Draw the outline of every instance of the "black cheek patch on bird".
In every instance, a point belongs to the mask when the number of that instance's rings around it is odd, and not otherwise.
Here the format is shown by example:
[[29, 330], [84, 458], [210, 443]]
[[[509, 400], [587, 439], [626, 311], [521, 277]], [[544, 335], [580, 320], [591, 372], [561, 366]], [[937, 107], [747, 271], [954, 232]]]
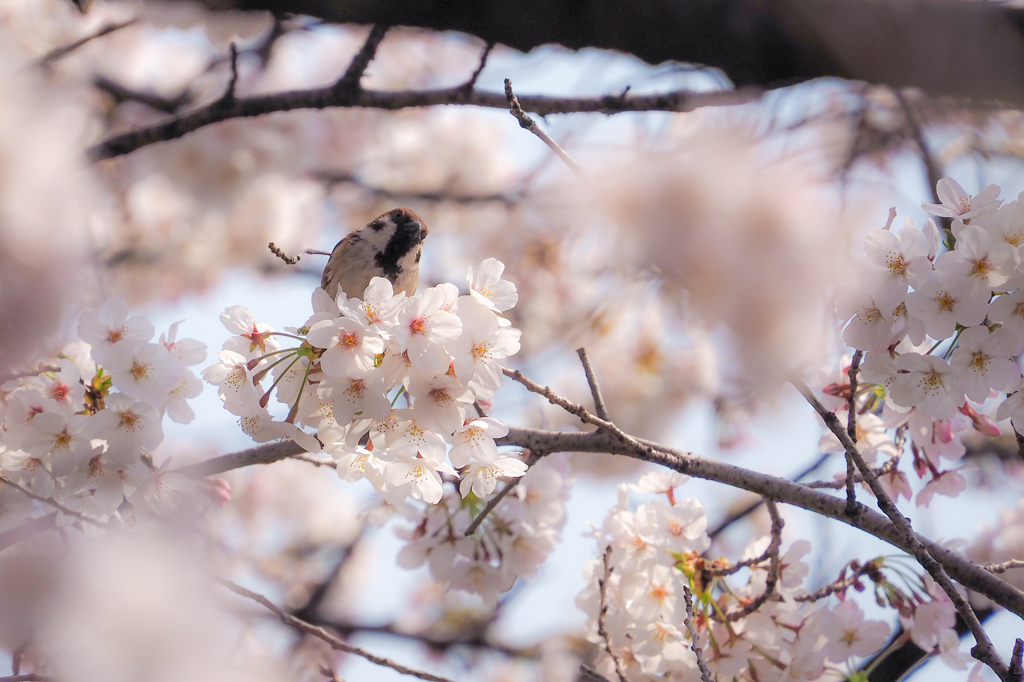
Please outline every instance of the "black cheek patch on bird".
[[369, 223], [369, 227], [370, 227], [375, 231], [380, 231], [387, 224], [387, 220], [379, 218]]
[[407, 229], [406, 225], [401, 225], [389, 241], [385, 249], [375, 255], [375, 263], [389, 280], [394, 281], [402, 271], [399, 261], [421, 242], [420, 232], [417, 224], [416, 229]]

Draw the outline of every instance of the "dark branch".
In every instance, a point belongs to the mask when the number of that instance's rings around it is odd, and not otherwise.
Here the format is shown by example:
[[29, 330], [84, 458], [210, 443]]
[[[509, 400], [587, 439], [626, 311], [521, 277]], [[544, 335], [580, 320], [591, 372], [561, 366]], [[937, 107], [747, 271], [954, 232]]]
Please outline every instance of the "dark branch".
[[[90, 148], [87, 153], [92, 162], [127, 154], [154, 143], [176, 139], [206, 126], [230, 119], [251, 117], [300, 109], [321, 109], [339, 107], [371, 108], [394, 111], [402, 109], [443, 105], [470, 105], [507, 110], [508, 104], [504, 94], [475, 91], [467, 98], [460, 87], [436, 90], [387, 92], [361, 89], [355, 101], [348, 101], [331, 87], [285, 92], [235, 99], [230, 106], [220, 106], [216, 103], [176, 116], [166, 121], [115, 136]], [[540, 96], [524, 96], [518, 98], [523, 109], [542, 116], [559, 113], [596, 113], [613, 114], [632, 111], [669, 111], [684, 112], [707, 106], [726, 106], [746, 103], [758, 98], [762, 92], [758, 88], [697, 93], [687, 90], [651, 95], [627, 97], [564, 98]]]
[[376, 23], [372, 28], [366, 40], [360, 50], [353, 59], [343, 76], [333, 86], [334, 93], [345, 102], [355, 102], [359, 96], [361, 78], [375, 55], [378, 47], [387, 32], [388, 26]]

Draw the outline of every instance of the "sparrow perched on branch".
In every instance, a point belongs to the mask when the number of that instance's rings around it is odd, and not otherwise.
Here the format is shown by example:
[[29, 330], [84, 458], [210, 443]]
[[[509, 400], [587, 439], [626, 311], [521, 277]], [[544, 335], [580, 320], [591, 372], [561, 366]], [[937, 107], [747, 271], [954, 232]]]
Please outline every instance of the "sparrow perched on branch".
[[372, 277], [384, 277], [392, 283], [395, 293], [402, 292], [413, 296], [418, 285], [419, 265], [423, 241], [429, 231], [424, 221], [409, 208], [396, 208], [378, 217], [359, 230], [350, 233], [335, 246], [323, 273], [321, 286], [333, 300], [341, 290], [349, 297], [361, 298]]

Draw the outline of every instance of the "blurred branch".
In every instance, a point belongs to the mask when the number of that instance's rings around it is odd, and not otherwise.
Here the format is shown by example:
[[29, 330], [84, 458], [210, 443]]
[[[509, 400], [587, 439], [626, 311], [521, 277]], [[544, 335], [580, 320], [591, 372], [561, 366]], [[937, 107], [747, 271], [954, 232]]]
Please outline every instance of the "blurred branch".
[[354, 57], [343, 75], [333, 86], [334, 94], [344, 103], [354, 102], [358, 99], [360, 91], [360, 81], [373, 58], [388, 29], [388, 26], [377, 23], [371, 29], [363, 45]]
[[109, 528], [108, 524], [97, 519], [92, 518], [73, 510], [69, 509], [52, 498], [39, 495], [21, 486], [4, 476], [0, 476], [0, 486], [4, 485], [8, 485], [16, 489], [29, 498], [43, 503], [57, 509], [67, 515], [99, 528], [104, 529]]
[[[284, 92], [236, 99], [228, 106], [221, 106], [215, 102], [157, 124], [114, 136], [88, 149], [87, 154], [93, 162], [130, 153], [147, 145], [179, 138], [203, 127], [226, 120], [259, 116], [271, 113], [303, 109], [320, 109], [342, 107], [367, 108], [394, 111], [402, 109], [443, 105], [468, 105], [507, 110], [508, 104], [504, 94], [475, 91], [467, 97], [461, 87], [418, 91], [380, 91], [361, 89], [357, 97], [350, 101], [338, 94], [333, 85], [325, 88]], [[723, 106], [743, 104], [757, 99], [761, 93], [760, 88], [706, 92], [684, 90], [643, 96], [567, 97], [525, 96], [517, 98], [523, 109], [542, 116], [559, 113], [599, 113], [612, 114], [633, 111], [688, 111], [707, 106]]]
[[[1021, 37], [1024, 11], [1000, 4], [921, 0], [911, 3], [882, 0], [804, 0], [685, 2], [674, 0], [638, 0], [628, 3], [610, 3], [605, 0], [554, 0], [524, 4], [519, 0], [376, 0], [372, 2], [336, 2], [327, 0], [228, 0], [228, 6], [305, 14], [336, 23], [401, 25], [444, 31], [460, 31], [525, 52], [553, 42], [573, 50], [599, 48], [627, 52], [652, 65], [672, 61], [718, 68], [735, 84], [771, 88], [829, 76], [899, 87], [917, 87], [933, 94], [1024, 103], [1024, 48]], [[209, 6], [224, 6], [224, 1], [205, 0]]]
[[[186, 90], [173, 98], [168, 98], [152, 93], [137, 91], [119, 84], [101, 75], [96, 75], [93, 80], [93, 84], [96, 88], [105, 92], [109, 95], [119, 104], [126, 101], [132, 101], [140, 103], [152, 109], [170, 114], [174, 113], [191, 102], [191, 94]], [[219, 100], [210, 106], [223, 106], [218, 104]]]
[[[925, 140], [923, 130], [914, 111], [903, 92], [897, 90], [895, 94], [903, 109], [912, 138], [919, 151], [926, 173], [929, 192], [934, 203], [941, 203], [937, 194], [937, 183], [943, 176], [942, 171], [930, 150]], [[951, 221], [947, 219], [940, 219], [947, 229]]]
[[460, 87], [467, 97], [471, 94], [481, 74], [487, 63], [489, 55], [495, 46], [494, 42], [488, 42], [483, 51], [478, 65], [471, 76], [466, 83]]
[[37, 369], [5, 375], [0, 375], [0, 385], [8, 381], [26, 377], [33, 377], [48, 372], [57, 372], [61, 371], [59, 367], [55, 366], [45, 365]]
[[416, 670], [394, 662], [389, 659], [377, 656], [360, 648], [347, 643], [320, 627], [314, 625], [288, 614], [265, 597], [242, 587], [228, 580], [218, 578], [217, 582], [236, 594], [252, 600], [260, 604], [276, 615], [285, 624], [295, 628], [306, 634], [319, 638], [334, 649], [359, 656], [370, 662], [381, 666], [390, 668], [402, 674], [433, 682], [453, 682], [447, 678]]
[[326, 172], [315, 173], [316, 178], [329, 184], [351, 184], [369, 193], [379, 197], [397, 200], [411, 200], [437, 202], [450, 202], [458, 204], [466, 204], [496, 202], [511, 206], [521, 201], [523, 197], [521, 191], [510, 194], [493, 194], [471, 195], [448, 194], [444, 191], [424, 192], [418, 192], [395, 190], [369, 185], [353, 174]]
[[53, 682], [57, 678], [32, 673], [29, 674], [13, 675], [12, 676], [0, 677], [0, 682]]
[[47, 53], [36, 62], [37, 66], [45, 67], [67, 55], [93, 40], [102, 37], [126, 27], [133, 25], [138, 21], [137, 17], [120, 23], [109, 24], [103, 27], [94, 33], [80, 39], [67, 45], [54, 49]]

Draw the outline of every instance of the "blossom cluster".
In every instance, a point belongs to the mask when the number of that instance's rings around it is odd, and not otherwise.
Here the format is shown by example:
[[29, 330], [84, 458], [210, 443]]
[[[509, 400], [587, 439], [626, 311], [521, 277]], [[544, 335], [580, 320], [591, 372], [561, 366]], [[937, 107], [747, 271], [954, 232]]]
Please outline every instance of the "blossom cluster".
[[447, 486], [443, 500], [411, 517], [415, 525], [397, 529], [399, 534], [407, 542], [398, 555], [399, 564], [406, 568], [415, 568], [426, 563], [434, 580], [451, 588], [480, 595], [487, 606], [495, 606], [500, 595], [511, 589], [517, 578], [532, 578], [557, 543], [566, 519], [565, 505], [571, 489], [568, 455], [564, 454], [546, 457], [531, 467], [511, 492], [503, 497], [500, 503], [486, 515], [474, 533], [466, 535], [467, 528], [483, 511], [484, 501], [474, 495], [462, 499], [452, 485]]
[[[521, 477], [527, 470], [521, 459], [498, 452], [495, 440], [509, 433], [507, 427], [478, 410], [503, 383], [502, 362], [519, 350], [520, 332], [499, 314], [517, 303], [516, 285], [502, 279], [503, 263], [489, 258], [467, 277], [470, 293], [461, 297], [455, 284], [440, 284], [414, 296], [395, 294], [389, 280], [374, 277], [359, 300], [340, 292], [334, 301], [320, 288], [312, 295], [313, 315], [300, 327], [276, 332], [256, 320], [248, 309], [235, 305], [221, 315], [224, 325], [236, 335], [226, 341], [216, 363], [203, 371], [204, 379], [216, 385], [227, 410], [239, 416], [242, 429], [259, 443], [289, 437], [309, 452], [324, 452], [336, 459], [339, 476], [350, 481], [366, 478], [394, 506], [411, 497], [434, 505], [443, 498], [443, 476], [461, 476], [460, 493], [483, 496], [493, 492], [499, 477]], [[289, 408], [284, 420], [275, 420], [267, 407], [272, 394]], [[279, 339], [291, 339], [298, 345], [282, 349]], [[395, 407], [402, 398], [408, 407]], [[272, 378], [269, 389], [263, 382]]]
[[[866, 392], [858, 392], [858, 438], [871, 465], [880, 451], [894, 458], [901, 450], [888, 433], [895, 428], [909, 435], [913, 446], [915, 472], [928, 482], [917, 498], [918, 505], [927, 505], [934, 494], [956, 496], [967, 487], [959, 469], [944, 469], [939, 459], [959, 460], [966, 451], [957, 433], [972, 425], [986, 435], [1000, 435], [1000, 429], [987, 411], [1000, 420], [1010, 418], [1017, 431], [1024, 431], [1024, 396], [1021, 372], [1014, 358], [1024, 351], [1024, 196], [1006, 203], [998, 200], [999, 188], [991, 185], [975, 196], [968, 195], [953, 179], [940, 179], [936, 192], [942, 204], [921, 204], [928, 213], [949, 221], [949, 229], [941, 230], [932, 219], [919, 229], [909, 217], [898, 235], [891, 231], [892, 224], [869, 233], [856, 286], [836, 304], [841, 319], [849, 321], [842, 335], [845, 342], [864, 353], [859, 375]], [[893, 496], [912, 497], [908, 478], [891, 466], [883, 480]], [[835, 409], [844, 409], [850, 386], [847, 379], [840, 378], [824, 390], [837, 398]], [[831, 440], [822, 449], [839, 450]]]
[[[126, 497], [132, 504], [147, 503], [159, 511], [172, 501], [174, 490], [188, 488], [188, 482], [155, 466], [150, 455], [163, 439], [162, 419], [165, 415], [175, 422], [188, 423], [196, 416], [186, 401], [202, 392], [202, 383], [188, 368], [206, 360], [206, 345], [191, 339], [177, 339], [177, 322], [154, 343], [154, 326], [142, 316], [129, 317], [124, 299], [111, 299], [96, 311], [85, 311], [78, 322], [79, 341], [67, 345], [55, 364], [40, 372], [7, 381], [0, 388], [0, 474], [40, 499], [56, 502], [64, 522], [74, 522], [64, 509], [103, 522], [117, 515]], [[5, 486], [5, 504], [29, 501], [21, 492]]]
[[[750, 543], [739, 563], [702, 558], [710, 545], [704, 508], [696, 499], [677, 499], [675, 489], [689, 478], [673, 472], [646, 473], [635, 486], [620, 485], [619, 500], [595, 534], [600, 557], [585, 566], [586, 586], [576, 601], [587, 614], [587, 637], [601, 651], [597, 669], [608, 679], [617, 679], [616, 666], [630, 679], [644, 679], [651, 675], [668, 674], [674, 680], [700, 680], [701, 675], [686, 622], [684, 586], [692, 591], [694, 615], [692, 620], [706, 664], [716, 679], [809, 680], [844, 675], [842, 665], [878, 652], [887, 641], [891, 627], [882, 620], [869, 620], [847, 590], [865, 591], [867, 582], [873, 583], [876, 603], [896, 609], [912, 640], [927, 652], [936, 651], [950, 666], [965, 670], [968, 659], [958, 652], [959, 640], [953, 628], [956, 613], [944, 592], [925, 575], [909, 593], [886, 578], [888, 564], [881, 557], [863, 565], [853, 561], [827, 589], [811, 594], [803, 585], [810, 568], [802, 560], [812, 547], [802, 539], [780, 552], [778, 578], [770, 598], [749, 613], [743, 608], [769, 590], [771, 537], [763, 537]], [[657, 496], [631, 509], [629, 490]], [[733, 579], [744, 569], [748, 569], [746, 583]], [[840, 599], [837, 605], [826, 603], [833, 594]]]

